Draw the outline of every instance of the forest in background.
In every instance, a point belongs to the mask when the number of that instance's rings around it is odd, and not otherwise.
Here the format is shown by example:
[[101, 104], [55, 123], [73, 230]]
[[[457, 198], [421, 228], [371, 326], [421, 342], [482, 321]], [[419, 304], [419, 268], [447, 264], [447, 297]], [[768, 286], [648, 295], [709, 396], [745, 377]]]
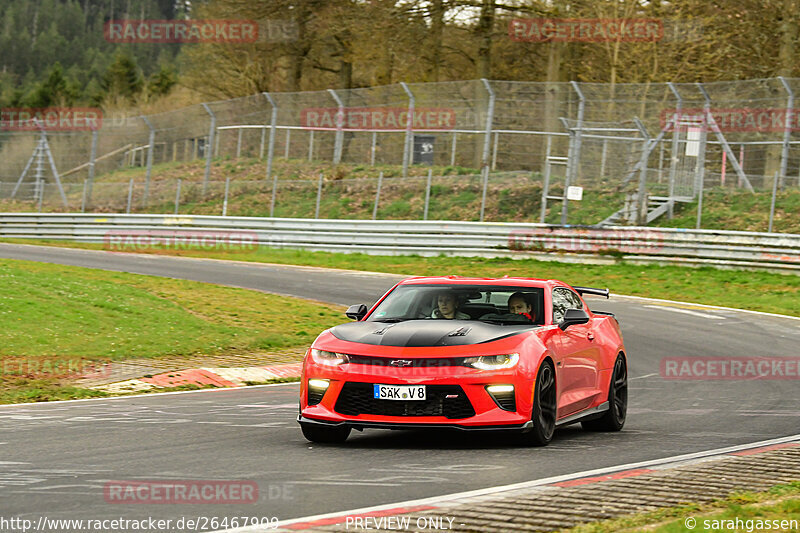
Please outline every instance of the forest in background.
[[[523, 81], [581, 81], [611, 83], [692, 82], [799, 75], [796, 52], [799, 37], [797, 0], [227, 0], [0, 0], [0, 106], [92, 105], [143, 112], [173, 108], [205, 100], [238, 97], [262, 91], [293, 91], [374, 86], [399, 82], [444, 81], [483, 78]], [[105, 41], [102, 25], [110, 19], [246, 19], [292, 27], [289, 38], [239, 44], [115, 44]], [[519, 42], [509, 38], [509, 23], [513, 18], [656, 18], [664, 23], [664, 37], [656, 42]]]

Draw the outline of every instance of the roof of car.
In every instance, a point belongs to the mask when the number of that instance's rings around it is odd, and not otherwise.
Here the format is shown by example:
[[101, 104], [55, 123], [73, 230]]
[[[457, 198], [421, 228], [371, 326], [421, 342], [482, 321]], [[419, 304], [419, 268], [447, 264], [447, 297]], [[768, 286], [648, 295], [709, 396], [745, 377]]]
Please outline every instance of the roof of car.
[[400, 284], [443, 284], [452, 285], [456, 284], [471, 285], [477, 284], [482, 285], [515, 286], [542, 287], [557, 285], [562, 285], [562, 282], [555, 280], [547, 280], [534, 278], [512, 277], [505, 276], [500, 278], [449, 276], [440, 276], [436, 277], [414, 277], [403, 280]]

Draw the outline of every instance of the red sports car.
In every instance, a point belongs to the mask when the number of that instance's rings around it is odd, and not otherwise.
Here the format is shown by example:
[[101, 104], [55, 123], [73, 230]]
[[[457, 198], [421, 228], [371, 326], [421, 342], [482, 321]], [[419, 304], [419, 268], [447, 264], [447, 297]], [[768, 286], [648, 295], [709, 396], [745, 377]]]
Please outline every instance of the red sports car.
[[321, 332], [305, 356], [302, 375], [299, 422], [305, 437], [312, 442], [344, 442], [352, 429], [376, 428], [397, 429], [446, 427], [464, 430], [518, 430], [528, 445], [547, 445], [557, 427], [578, 422], [589, 430], [618, 431], [624, 426], [627, 404], [627, 360], [620, 328], [613, 314], [589, 311], [582, 294], [609, 295], [608, 290], [569, 286], [559, 281], [522, 278], [467, 278], [450, 276], [409, 278], [395, 285], [369, 310], [366, 305], [350, 306], [346, 315], [356, 321]]

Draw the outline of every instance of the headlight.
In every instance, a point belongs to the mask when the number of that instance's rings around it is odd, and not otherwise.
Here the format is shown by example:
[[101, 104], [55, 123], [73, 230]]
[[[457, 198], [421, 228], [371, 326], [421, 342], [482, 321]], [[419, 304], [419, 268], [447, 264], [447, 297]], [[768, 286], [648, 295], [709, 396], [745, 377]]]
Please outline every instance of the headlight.
[[319, 364], [331, 366], [336, 366], [350, 362], [349, 361], [349, 356], [346, 354], [313, 349], [311, 351], [312, 359]]
[[463, 359], [464, 363], [468, 366], [483, 370], [496, 370], [512, 368], [519, 362], [519, 354], [515, 353], [511, 354], [473, 357]]

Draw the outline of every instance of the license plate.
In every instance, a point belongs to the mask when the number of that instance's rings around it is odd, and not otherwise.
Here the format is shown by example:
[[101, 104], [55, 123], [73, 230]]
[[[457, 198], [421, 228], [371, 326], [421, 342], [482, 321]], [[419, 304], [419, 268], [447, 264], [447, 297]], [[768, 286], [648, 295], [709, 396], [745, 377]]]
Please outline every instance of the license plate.
[[374, 384], [374, 399], [407, 401], [410, 400], [426, 400], [426, 387], [423, 385], [406, 386], [408, 385], [384, 385]]

